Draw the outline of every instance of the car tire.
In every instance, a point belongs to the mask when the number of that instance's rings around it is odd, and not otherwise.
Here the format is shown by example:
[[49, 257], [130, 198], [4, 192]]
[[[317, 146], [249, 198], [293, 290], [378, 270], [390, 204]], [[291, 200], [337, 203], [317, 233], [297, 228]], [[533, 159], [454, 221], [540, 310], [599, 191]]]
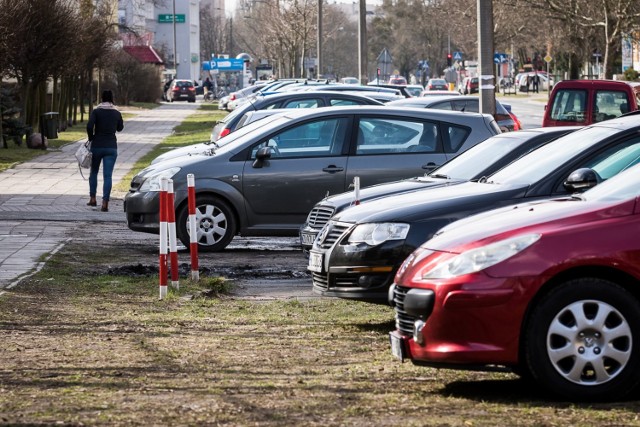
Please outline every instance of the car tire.
[[[227, 203], [213, 196], [204, 196], [196, 198], [196, 223], [198, 251], [207, 252], [221, 251], [229, 244], [235, 235], [236, 227], [235, 217], [232, 210]], [[177, 235], [181, 242], [188, 248], [190, 248], [190, 238], [188, 230], [188, 206], [185, 204], [178, 213], [176, 220]]]
[[587, 401], [617, 400], [632, 392], [640, 382], [640, 302], [624, 288], [612, 282], [597, 278], [582, 278], [568, 281], [558, 286], [546, 295], [537, 303], [527, 324], [524, 351], [527, 365], [534, 379], [545, 388], [558, 395], [570, 400]]

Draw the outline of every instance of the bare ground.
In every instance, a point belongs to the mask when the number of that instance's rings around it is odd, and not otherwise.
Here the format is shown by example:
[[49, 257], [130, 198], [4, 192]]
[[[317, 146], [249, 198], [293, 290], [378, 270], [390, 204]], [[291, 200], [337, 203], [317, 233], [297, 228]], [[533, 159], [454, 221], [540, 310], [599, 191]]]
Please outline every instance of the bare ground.
[[310, 293], [310, 280], [304, 270], [306, 263], [292, 239], [238, 239], [227, 252], [201, 255], [203, 284], [219, 274], [232, 279], [232, 293], [217, 295], [186, 279], [189, 270], [187, 253], [179, 254], [182, 265], [181, 289], [160, 302], [157, 296], [157, 246], [155, 236], [129, 232], [123, 224], [91, 224], [72, 230], [70, 243], [48, 261], [44, 269], [0, 298], [0, 425], [107, 425], [344, 426], [417, 426], [500, 425], [545, 426], [640, 425], [637, 400], [606, 404], [580, 405], [555, 401], [541, 391], [510, 374], [439, 370], [397, 363], [390, 355], [387, 334], [393, 327], [393, 312], [387, 307], [319, 298]]

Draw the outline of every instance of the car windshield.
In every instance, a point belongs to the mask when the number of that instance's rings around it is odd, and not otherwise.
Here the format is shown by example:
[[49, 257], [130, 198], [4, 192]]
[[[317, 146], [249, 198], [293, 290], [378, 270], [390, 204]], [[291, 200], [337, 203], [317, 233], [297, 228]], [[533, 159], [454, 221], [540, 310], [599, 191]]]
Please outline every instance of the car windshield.
[[582, 198], [589, 201], [626, 200], [640, 196], [640, 165], [635, 165], [582, 194]]
[[527, 139], [532, 138], [529, 133], [513, 133], [503, 134], [488, 139], [464, 152], [431, 173], [430, 176], [445, 176], [454, 179], [470, 180], [476, 177], [481, 171], [519, 146]]
[[517, 160], [488, 178], [487, 182], [494, 183], [502, 183], [507, 182], [531, 184], [538, 181], [569, 160], [596, 143], [620, 131], [618, 129], [602, 126], [596, 126], [583, 129], [562, 137], [543, 147]]

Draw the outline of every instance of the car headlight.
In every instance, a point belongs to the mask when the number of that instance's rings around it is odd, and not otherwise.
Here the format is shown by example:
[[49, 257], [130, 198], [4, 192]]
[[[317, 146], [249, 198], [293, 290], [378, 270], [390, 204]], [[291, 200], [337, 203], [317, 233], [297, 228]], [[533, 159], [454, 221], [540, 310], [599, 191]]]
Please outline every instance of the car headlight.
[[423, 274], [423, 279], [445, 279], [455, 277], [480, 271], [499, 263], [517, 254], [539, 240], [541, 234], [528, 234], [503, 240], [481, 247], [464, 252], [436, 266]]
[[408, 233], [410, 227], [409, 224], [399, 223], [373, 223], [358, 225], [353, 231], [348, 239], [349, 243], [365, 243], [372, 246], [378, 245], [386, 241], [393, 240], [404, 240]]
[[138, 190], [141, 192], [147, 192], [160, 191], [160, 180], [165, 177], [170, 179], [181, 170], [179, 167], [174, 167], [172, 168], [166, 169], [154, 172], [146, 176], [145, 180]]

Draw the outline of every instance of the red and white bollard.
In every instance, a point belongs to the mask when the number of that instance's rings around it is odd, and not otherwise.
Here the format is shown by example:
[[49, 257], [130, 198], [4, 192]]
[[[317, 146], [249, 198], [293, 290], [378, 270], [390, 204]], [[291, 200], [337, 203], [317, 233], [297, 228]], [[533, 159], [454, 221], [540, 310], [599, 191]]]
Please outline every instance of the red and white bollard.
[[190, 241], [191, 272], [191, 277], [194, 282], [198, 282], [199, 278], [198, 253], [197, 235], [196, 212], [195, 178], [193, 174], [187, 174], [188, 194], [188, 222]]
[[354, 183], [354, 196], [355, 200], [354, 201], [354, 205], [359, 205], [360, 203], [360, 179], [357, 175], [356, 177], [355, 175], [353, 185]]
[[179, 289], [179, 272], [177, 248], [177, 242], [175, 218], [175, 197], [173, 185], [173, 180], [169, 179], [168, 182], [166, 205], [168, 227], [169, 245], [169, 253], [171, 277], [171, 284], [175, 289]]
[[167, 208], [167, 202], [166, 204], [168, 183], [166, 178], [161, 178], [160, 183], [159, 206], [159, 233], [160, 237], [159, 246], [159, 286], [160, 300], [167, 296]]

